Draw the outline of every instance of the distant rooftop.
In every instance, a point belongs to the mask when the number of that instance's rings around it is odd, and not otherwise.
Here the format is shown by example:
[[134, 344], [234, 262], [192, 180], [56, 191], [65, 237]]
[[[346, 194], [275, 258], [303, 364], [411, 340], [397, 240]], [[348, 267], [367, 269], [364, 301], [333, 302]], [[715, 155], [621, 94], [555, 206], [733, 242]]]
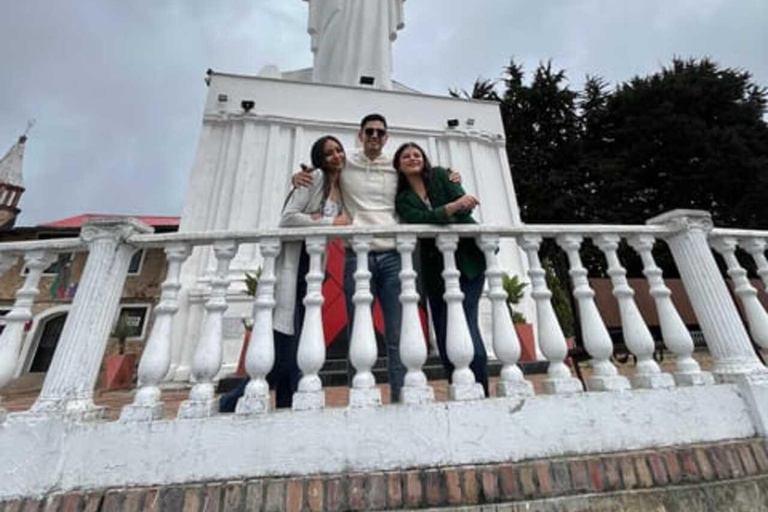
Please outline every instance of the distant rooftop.
[[66, 218], [50, 222], [38, 224], [37, 227], [54, 228], [80, 228], [87, 221], [99, 219], [111, 219], [134, 218], [152, 227], [178, 227], [180, 223], [180, 217], [164, 216], [121, 215], [109, 214], [83, 214]]

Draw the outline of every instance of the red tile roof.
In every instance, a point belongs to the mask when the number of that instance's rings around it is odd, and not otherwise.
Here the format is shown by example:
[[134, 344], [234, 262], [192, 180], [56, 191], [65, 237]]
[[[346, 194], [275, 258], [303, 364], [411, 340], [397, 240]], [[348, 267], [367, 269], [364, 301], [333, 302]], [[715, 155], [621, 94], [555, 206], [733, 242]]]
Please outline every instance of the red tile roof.
[[134, 218], [152, 227], [178, 227], [180, 223], [180, 217], [162, 216], [123, 215], [102, 214], [84, 214], [66, 218], [46, 223], [39, 224], [38, 227], [55, 228], [80, 228], [86, 221], [98, 219], [109, 219]]

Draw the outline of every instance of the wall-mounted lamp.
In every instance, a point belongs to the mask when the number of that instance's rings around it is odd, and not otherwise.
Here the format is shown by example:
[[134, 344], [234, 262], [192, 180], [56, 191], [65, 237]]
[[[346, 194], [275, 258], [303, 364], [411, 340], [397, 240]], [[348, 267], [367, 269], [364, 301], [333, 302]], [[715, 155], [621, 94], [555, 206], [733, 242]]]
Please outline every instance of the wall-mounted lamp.
[[250, 112], [254, 107], [255, 106], [255, 102], [250, 100], [244, 100], [240, 103], [242, 107], [245, 112], [246, 113]]
[[360, 85], [373, 86], [375, 83], [375, 77], [371, 76], [361, 76], [360, 79]]
[[447, 127], [451, 129], [454, 129], [458, 127], [459, 125], [459, 120], [457, 119], [448, 119], [447, 122]]
[[218, 102], [224, 103], [228, 101], [228, 95], [226, 94], [219, 94], [218, 97]]

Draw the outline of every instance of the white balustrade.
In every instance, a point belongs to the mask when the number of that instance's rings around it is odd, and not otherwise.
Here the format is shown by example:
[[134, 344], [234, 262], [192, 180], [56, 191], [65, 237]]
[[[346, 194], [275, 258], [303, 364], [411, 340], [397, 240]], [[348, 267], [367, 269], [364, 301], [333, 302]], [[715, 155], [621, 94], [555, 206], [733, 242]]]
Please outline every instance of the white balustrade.
[[613, 351], [613, 343], [596, 305], [594, 299], [595, 294], [588, 282], [587, 271], [583, 266], [579, 252], [583, 239], [581, 235], [566, 234], [558, 237], [557, 242], [567, 254], [570, 265], [569, 273], [572, 280], [574, 289], [573, 293], [577, 300], [581, 328], [585, 349], [592, 358], [593, 374], [588, 380], [587, 386], [590, 391], [617, 391], [629, 389], [630, 385], [628, 379], [618, 374], [616, 367], [610, 361]]
[[88, 246], [89, 254], [70, 310], [40, 394], [29, 413], [33, 415], [47, 415], [66, 416], [73, 419], [90, 420], [102, 418], [106, 408], [94, 406], [93, 392], [98, 376], [111, 328], [116, 317], [130, 261], [137, 248], [125, 242], [133, 235], [151, 232], [152, 228], [134, 219], [118, 220], [97, 220], [84, 223], [80, 237]]
[[179, 307], [178, 298], [181, 287], [180, 278], [181, 266], [190, 254], [190, 246], [183, 244], [174, 244], [164, 248], [168, 262], [166, 280], [162, 285], [160, 301], [154, 309], [154, 321], [151, 333], [144, 349], [138, 369], [138, 379], [140, 388], [136, 393], [133, 403], [123, 409], [120, 420], [125, 422], [138, 421], [151, 421], [162, 419], [165, 407], [161, 400], [160, 384], [168, 373], [171, 361], [172, 343], [171, 338], [174, 317]]
[[503, 364], [497, 388], [497, 395], [504, 397], [529, 396], [533, 395], [533, 387], [531, 383], [526, 381], [521, 370], [517, 364], [521, 352], [520, 345], [507, 304], [507, 293], [504, 291], [502, 273], [496, 254], [499, 247], [499, 235], [480, 235], [478, 246], [484, 251], [486, 262], [486, 275], [489, 285], [489, 295], [492, 311], [492, 324], [493, 346], [496, 355]]
[[526, 235], [522, 237], [521, 246], [528, 256], [529, 269], [528, 274], [531, 280], [531, 295], [536, 303], [536, 308], [539, 348], [549, 363], [547, 375], [543, 382], [543, 391], [547, 394], [566, 394], [582, 392], [583, 388], [581, 381], [573, 377], [572, 373], [564, 361], [568, 353], [568, 346], [563, 332], [551, 302], [552, 293], [548, 288], [546, 281], [546, 272], [542, 267], [538, 252], [543, 238], [537, 235]]
[[649, 291], [654, 300], [664, 345], [676, 355], [675, 365], [676, 369], [673, 375], [675, 382], [679, 386], [711, 385], [715, 381], [711, 373], [702, 371], [698, 362], [693, 359], [694, 344], [691, 336], [672, 300], [672, 292], [665, 284], [662, 271], [656, 264], [652, 251], [655, 241], [655, 237], [651, 235], [639, 235], [629, 239], [630, 245], [637, 251], [641, 258], [644, 266], [643, 272], [649, 284]]
[[193, 359], [192, 372], [195, 382], [187, 400], [181, 403], [178, 413], [178, 418], [200, 418], [214, 416], [218, 411], [218, 402], [215, 397], [213, 380], [220, 370], [222, 359], [222, 330], [224, 313], [228, 307], [226, 294], [230, 281], [228, 274], [230, 263], [237, 251], [237, 243], [233, 241], [214, 242], [214, 252], [216, 259], [216, 270], [210, 281], [210, 297], [204, 306], [205, 312], [200, 338]]
[[747, 272], [740, 264], [735, 253], [738, 243], [736, 237], [719, 237], [711, 240], [712, 247], [722, 255], [728, 268], [727, 272], [733, 281], [735, 294], [740, 299], [753, 340], [762, 348], [768, 348], [768, 314], [758, 299], [757, 291], [751, 284], [747, 276]]
[[293, 398], [293, 410], [310, 410], [319, 409], [325, 406], [325, 395], [319, 373], [325, 361], [326, 350], [322, 317], [322, 307], [324, 300], [322, 294], [322, 287], [324, 276], [322, 262], [326, 244], [326, 237], [308, 237], [306, 241], [306, 249], [310, 258], [309, 269], [306, 276], [307, 286], [307, 292], [303, 302], [305, 306], [305, 315], [297, 353], [297, 362], [302, 375], [298, 385], [298, 389]]
[[757, 272], [761, 279], [766, 293], [768, 293], [768, 260], [765, 253], [768, 244], [765, 239], [755, 238], [744, 238], [740, 240], [740, 244], [753, 258], [757, 266]]
[[402, 401], [407, 404], [415, 404], [426, 403], [434, 401], [434, 391], [427, 383], [427, 379], [422, 369], [427, 359], [427, 344], [424, 336], [418, 309], [419, 296], [416, 289], [416, 273], [413, 266], [413, 253], [415, 249], [417, 239], [416, 235], [397, 235], [397, 247], [401, 256], [402, 267], [399, 275], [401, 280], [401, 289], [400, 300], [402, 307], [402, 315], [399, 352], [402, 363], [407, 369], [402, 390]]
[[273, 368], [275, 360], [274, 334], [273, 327], [273, 311], [276, 303], [274, 295], [276, 278], [275, 273], [275, 264], [276, 258], [280, 251], [280, 243], [278, 239], [269, 238], [259, 241], [260, 251], [263, 258], [262, 271], [260, 276], [253, 309], [253, 327], [249, 344], [246, 354], [245, 366], [251, 379], [246, 387], [244, 394], [238, 401], [235, 412], [240, 415], [262, 414], [269, 411], [271, 402], [269, 386], [266, 377]]
[[713, 372], [719, 381], [736, 381], [746, 374], [765, 373], [766, 369], [756, 355], [740, 317], [708, 244], [708, 235], [713, 230], [711, 215], [707, 212], [695, 210], [674, 210], [646, 221], [650, 225], [663, 226], [671, 233], [665, 238], [674, 258], [690, 301], [698, 320], [714, 362]]
[[437, 247], [443, 253], [444, 269], [442, 273], [445, 285], [444, 299], [446, 304], [447, 323], [446, 330], [446, 349], [448, 357], [454, 367], [449, 393], [449, 399], [459, 401], [480, 399], [485, 396], [482, 385], [476, 382], [475, 377], [469, 366], [474, 356], [474, 348], [463, 306], [464, 295], [460, 287], [460, 273], [456, 265], [455, 252], [458, 245], [459, 237], [455, 234], [440, 234], [437, 238]]
[[377, 356], [377, 348], [371, 308], [373, 297], [370, 290], [370, 282], [371, 274], [368, 268], [368, 256], [372, 240], [372, 236], [360, 235], [354, 237], [352, 245], [356, 255], [357, 268], [354, 275], [355, 281], [355, 292], [353, 297], [354, 307], [353, 325], [349, 353], [349, 359], [356, 371], [350, 391], [349, 406], [355, 408], [377, 406], [381, 404], [381, 395], [372, 372]]
[[[38, 286], [43, 270], [53, 261], [53, 257], [43, 251], [30, 251], [23, 256], [26, 267], [29, 271], [22, 286], [16, 293], [16, 299], [12, 309], [3, 319], [5, 323], [5, 327], [0, 335], [0, 389], [4, 388], [13, 378], [15, 373], [24, 333], [25, 324], [32, 318], [31, 308], [39, 291]], [[10, 255], [4, 254], [0, 259], [0, 277], [18, 261], [18, 255]], [[0, 423], [4, 420], [5, 413], [1, 402], [3, 397], [0, 397]]]
[[630, 287], [626, 277], [626, 271], [619, 260], [617, 252], [621, 238], [614, 234], [607, 234], [596, 237], [595, 242], [604, 254], [608, 264], [607, 272], [610, 277], [613, 288], [613, 294], [618, 302], [622, 328], [623, 339], [628, 348], [637, 357], [637, 372], [631, 380], [634, 387], [647, 389], [673, 387], [675, 382], [672, 376], [662, 372], [659, 366], [653, 358], [655, 347], [654, 339], [644, 320], [634, 299], [635, 291]]

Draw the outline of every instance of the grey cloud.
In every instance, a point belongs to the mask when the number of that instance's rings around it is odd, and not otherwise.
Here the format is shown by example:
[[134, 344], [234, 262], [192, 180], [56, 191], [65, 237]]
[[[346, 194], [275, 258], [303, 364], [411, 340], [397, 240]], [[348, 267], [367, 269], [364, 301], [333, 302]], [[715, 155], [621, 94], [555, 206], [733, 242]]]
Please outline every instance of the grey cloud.
[[[306, 26], [306, 3], [300, 0], [80, 0], [76, 2], [24, 1], [5, 2], [0, 20], [0, 62], [3, 66], [3, 79], [0, 83], [0, 152], [5, 152], [32, 117], [39, 120], [27, 146], [22, 224], [32, 224], [86, 212], [162, 214], [180, 214], [198, 138], [206, 90], [203, 81], [206, 68], [252, 75], [269, 62], [290, 70], [312, 65]], [[407, 0], [406, 11], [407, 26], [395, 45], [395, 78], [426, 92], [442, 94], [450, 87], [470, 87], [476, 76], [497, 77], [512, 54], [531, 70], [538, 61], [553, 58], [555, 65], [566, 68], [575, 88], [579, 87], [586, 73], [599, 74], [614, 82], [657, 69], [674, 55], [711, 56], [724, 65], [750, 69], [761, 84], [768, 84], [768, 37], [762, 26], [768, 18], [768, 3], [763, 0], [644, 0], [550, 0], [539, 2], [515, 0]]]

